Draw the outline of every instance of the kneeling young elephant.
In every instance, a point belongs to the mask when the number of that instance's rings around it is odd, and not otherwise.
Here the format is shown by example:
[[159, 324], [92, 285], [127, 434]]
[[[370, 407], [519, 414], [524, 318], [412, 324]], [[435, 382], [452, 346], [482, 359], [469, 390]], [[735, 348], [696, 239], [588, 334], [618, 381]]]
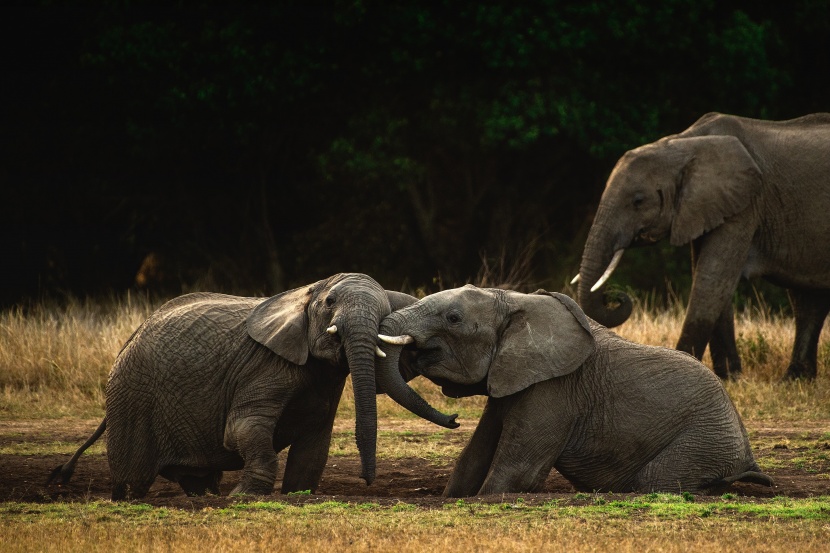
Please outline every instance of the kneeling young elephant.
[[446, 427], [456, 427], [455, 416], [441, 415], [408, 387], [395, 366], [386, 374], [375, 373], [378, 322], [395, 308], [414, 302], [415, 298], [385, 290], [370, 277], [360, 274], [342, 274], [268, 298], [248, 298], [209, 293], [188, 294], [165, 303], [136, 330], [118, 355], [107, 384], [105, 420], [68, 463], [56, 468], [49, 479], [69, 480], [81, 453], [106, 430], [113, 499], [143, 498], [158, 474], [179, 483], [188, 495], [217, 494], [222, 471], [244, 469], [242, 479], [232, 493], [272, 494], [277, 472], [277, 452], [290, 446], [282, 486], [283, 493], [316, 489], [326, 464], [335, 414], [347, 376], [352, 374], [356, 415], [356, 439], [362, 462], [362, 476], [369, 485], [375, 477], [376, 435], [376, 392], [384, 392], [412, 412]]
[[643, 492], [720, 491], [736, 480], [773, 485], [755, 462], [741, 418], [716, 375], [693, 357], [680, 351], [631, 343], [586, 317], [574, 301], [560, 294], [541, 291], [531, 294], [467, 286], [436, 293], [389, 315], [381, 324], [381, 337], [389, 354], [381, 363], [397, 365], [406, 376], [424, 375], [453, 397], [482, 394], [490, 396], [478, 426], [456, 464], [443, 495], [457, 498], [481, 494], [535, 491], [554, 467], [580, 491]]

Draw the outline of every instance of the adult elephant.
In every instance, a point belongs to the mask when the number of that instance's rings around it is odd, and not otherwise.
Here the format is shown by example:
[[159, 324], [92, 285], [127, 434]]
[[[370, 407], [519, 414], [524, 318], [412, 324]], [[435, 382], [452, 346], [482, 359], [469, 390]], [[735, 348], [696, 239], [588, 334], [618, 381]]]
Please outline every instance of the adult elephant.
[[705, 115], [685, 131], [629, 151], [618, 162], [610, 175], [585, 246], [578, 277], [578, 300], [587, 315], [609, 328], [623, 323], [631, 313], [631, 300], [624, 294], [606, 295], [603, 289], [626, 247], [653, 243], [668, 236], [672, 245], [692, 244], [693, 284], [677, 348], [701, 358], [708, 343], [716, 374], [724, 379], [742, 371], [735, 340], [731, 299], [740, 277], [762, 277], [790, 290], [796, 322], [796, 337], [785, 379], [812, 379], [816, 376], [817, 346], [822, 326], [830, 308], [830, 186], [830, 113], [814, 114], [787, 121], [765, 121], [712, 113]]
[[444, 393], [454, 397], [475, 394], [489, 395], [480, 423], [455, 465], [443, 495], [452, 497], [535, 491], [554, 467], [581, 491], [640, 492], [721, 491], [737, 480], [772, 485], [755, 462], [742, 421], [717, 376], [690, 355], [675, 350], [631, 343], [587, 318], [575, 302], [566, 296], [538, 291], [535, 295], [469, 286], [434, 294], [391, 314], [381, 324], [382, 340], [394, 345], [381, 345], [389, 352], [381, 364], [396, 364], [400, 357], [407, 378], [419, 373], [443, 387]]
[[119, 353], [107, 383], [105, 420], [68, 463], [55, 469], [50, 478], [70, 479], [79, 455], [107, 429], [107, 451], [113, 484], [112, 499], [143, 498], [158, 474], [179, 483], [188, 495], [217, 494], [222, 471], [243, 469], [242, 477], [233, 494], [272, 494], [277, 471], [277, 453], [290, 445], [281, 492], [316, 489], [327, 459], [335, 413], [349, 371], [353, 381], [356, 415], [356, 439], [362, 462], [362, 476], [369, 485], [375, 477], [376, 443], [376, 391], [386, 392], [396, 401], [424, 418], [448, 427], [456, 427], [455, 417], [436, 412], [404, 382], [396, 368], [384, 374], [375, 371], [378, 324], [391, 310], [413, 302], [416, 298], [385, 290], [370, 277], [360, 274], [341, 274], [268, 298], [248, 298], [209, 293], [188, 294], [166, 303], [137, 329]]

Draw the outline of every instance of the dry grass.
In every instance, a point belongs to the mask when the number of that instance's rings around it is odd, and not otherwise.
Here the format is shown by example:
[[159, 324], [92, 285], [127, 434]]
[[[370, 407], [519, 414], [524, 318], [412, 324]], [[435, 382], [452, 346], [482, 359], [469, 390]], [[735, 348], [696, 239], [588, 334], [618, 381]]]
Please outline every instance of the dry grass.
[[[0, 419], [52, 418], [67, 417], [88, 418], [102, 416], [107, 374], [121, 346], [155, 307], [145, 299], [129, 297], [103, 305], [73, 301], [64, 307], [37, 306], [25, 312], [19, 309], [0, 313]], [[813, 420], [830, 419], [830, 329], [825, 329], [820, 343], [818, 380], [811, 384], [778, 382], [788, 363], [794, 332], [793, 321], [762, 306], [745, 310], [736, 316], [736, 333], [744, 367], [744, 377], [738, 382], [726, 385], [741, 414], [748, 420]], [[640, 299], [630, 320], [615, 331], [633, 341], [670, 347], [676, 342], [682, 324], [683, 306], [677, 302], [670, 309], [657, 309]], [[474, 420], [480, 413], [485, 399], [478, 397], [458, 400], [444, 397], [438, 388], [423, 379], [416, 379], [412, 384], [428, 401], [445, 412], [460, 413], [462, 419]], [[384, 396], [379, 396], [379, 413], [382, 418], [409, 418], [415, 417]], [[340, 416], [351, 417], [354, 411], [351, 389], [348, 385], [340, 406]]]
[[64, 307], [38, 305], [26, 310], [18, 309], [0, 312], [0, 418], [25, 417], [96, 416], [102, 414], [105, 387], [109, 371], [121, 346], [154, 308], [148, 300], [127, 295], [126, 299], [100, 304], [72, 300]]

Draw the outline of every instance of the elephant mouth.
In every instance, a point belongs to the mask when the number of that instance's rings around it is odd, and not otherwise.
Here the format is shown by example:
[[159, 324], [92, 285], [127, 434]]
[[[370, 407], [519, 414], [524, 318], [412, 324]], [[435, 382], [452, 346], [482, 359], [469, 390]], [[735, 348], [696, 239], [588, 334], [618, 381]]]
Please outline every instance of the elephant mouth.
[[423, 375], [426, 370], [439, 363], [444, 357], [442, 349], [437, 346], [416, 348], [412, 346], [406, 346], [404, 349], [404, 354], [408, 355], [412, 363], [412, 367], [419, 373]]
[[630, 245], [634, 247], [641, 246], [649, 246], [654, 244], [660, 241], [664, 237], [665, 233], [654, 234], [650, 232], [644, 230], [641, 231], [635, 236]]

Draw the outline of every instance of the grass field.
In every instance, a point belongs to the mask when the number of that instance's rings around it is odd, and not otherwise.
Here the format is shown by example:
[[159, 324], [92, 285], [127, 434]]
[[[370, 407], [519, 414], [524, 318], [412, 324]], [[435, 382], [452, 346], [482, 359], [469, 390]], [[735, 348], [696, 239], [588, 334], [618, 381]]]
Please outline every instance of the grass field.
[[[429, 501], [400, 497], [373, 498], [369, 487], [359, 499], [326, 496], [245, 498], [165, 505], [163, 501], [115, 503], [97, 497], [0, 503], [0, 551], [194, 550], [217, 551], [251, 550], [396, 551], [517, 551], [540, 550], [591, 551], [825, 551], [830, 540], [830, 495], [760, 498], [731, 493], [719, 497], [663, 494], [633, 495], [562, 493]], [[119, 347], [154, 307], [144, 299], [128, 298], [105, 305], [76, 302], [62, 308], [43, 306], [0, 313], [0, 462], [12, 459], [23, 464], [72, 452], [80, 443], [57, 437], [50, 429], [77, 423], [85, 430], [103, 415], [104, 384]], [[758, 306], [738, 314], [736, 325], [745, 376], [725, 385], [745, 421], [762, 469], [800, 475], [824, 484], [830, 477], [830, 342], [826, 330], [819, 347], [819, 378], [812, 384], [778, 382], [788, 362], [793, 335], [793, 321]], [[379, 399], [379, 458], [407, 460], [411, 464], [450, 467], [464, 440], [447, 430], [427, 428], [382, 395]], [[671, 346], [680, 332], [682, 307], [658, 312], [640, 301], [631, 320], [617, 330], [621, 335], [638, 342]], [[416, 388], [440, 410], [459, 413], [468, 434], [482, 409], [484, 398], [448, 399], [429, 383], [416, 381]], [[354, 406], [348, 388], [341, 403], [331, 451], [331, 459], [352, 459], [356, 454], [352, 431]], [[104, 446], [98, 445], [84, 457], [103, 463]]]

